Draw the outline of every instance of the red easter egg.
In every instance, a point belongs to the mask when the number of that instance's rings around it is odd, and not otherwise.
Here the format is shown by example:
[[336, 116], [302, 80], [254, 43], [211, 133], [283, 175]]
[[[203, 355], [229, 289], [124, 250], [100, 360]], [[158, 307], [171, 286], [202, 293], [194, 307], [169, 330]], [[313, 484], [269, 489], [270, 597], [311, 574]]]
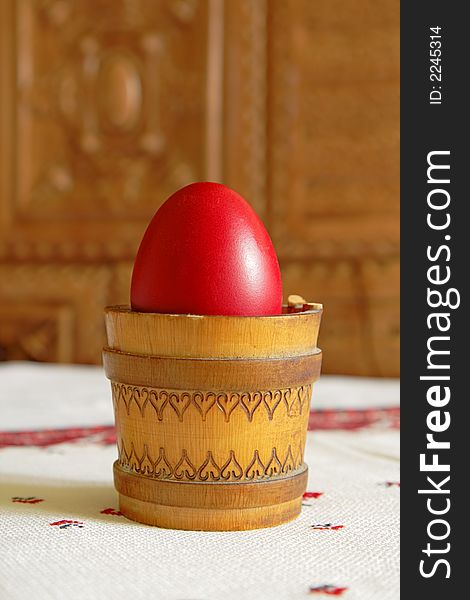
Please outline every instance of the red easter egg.
[[135, 260], [131, 286], [131, 304], [133, 310], [144, 312], [210, 315], [273, 315], [282, 313], [282, 286], [278, 261], [270, 238], [263, 224], [249, 204], [236, 192], [221, 184], [208, 182], [192, 183], [177, 191], [161, 206], [152, 219], [144, 235]]

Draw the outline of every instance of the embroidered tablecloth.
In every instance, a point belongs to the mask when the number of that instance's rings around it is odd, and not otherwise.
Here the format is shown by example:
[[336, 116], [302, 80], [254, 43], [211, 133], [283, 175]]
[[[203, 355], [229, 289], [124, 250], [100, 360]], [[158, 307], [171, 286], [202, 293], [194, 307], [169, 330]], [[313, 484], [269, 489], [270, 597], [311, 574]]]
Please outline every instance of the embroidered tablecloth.
[[133, 523], [120, 515], [112, 482], [112, 465], [116, 456], [110, 388], [101, 368], [20, 363], [6, 363], [0, 367], [0, 598], [7, 600], [77, 599], [236, 600], [281, 600], [336, 596], [351, 600], [394, 600], [398, 598], [399, 540], [399, 389], [397, 381], [325, 376], [314, 387], [305, 459], [309, 467], [309, 484], [299, 519], [275, 528], [254, 531], [218, 533], [166, 530]]

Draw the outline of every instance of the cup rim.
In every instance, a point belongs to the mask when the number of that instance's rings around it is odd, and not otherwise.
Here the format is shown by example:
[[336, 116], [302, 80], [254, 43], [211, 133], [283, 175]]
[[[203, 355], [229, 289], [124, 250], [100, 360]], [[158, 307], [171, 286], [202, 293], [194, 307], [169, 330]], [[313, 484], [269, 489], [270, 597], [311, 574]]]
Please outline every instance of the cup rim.
[[205, 319], [284, 319], [288, 317], [299, 317], [323, 313], [323, 303], [307, 302], [300, 308], [294, 307], [283, 304], [282, 309], [287, 311], [280, 314], [270, 315], [203, 315], [188, 313], [174, 313], [152, 312], [144, 312], [132, 310], [130, 306], [126, 304], [110, 305], [105, 307], [105, 312], [111, 312], [132, 313], [138, 315], [146, 316], [150, 315], [157, 316], [178, 318]]

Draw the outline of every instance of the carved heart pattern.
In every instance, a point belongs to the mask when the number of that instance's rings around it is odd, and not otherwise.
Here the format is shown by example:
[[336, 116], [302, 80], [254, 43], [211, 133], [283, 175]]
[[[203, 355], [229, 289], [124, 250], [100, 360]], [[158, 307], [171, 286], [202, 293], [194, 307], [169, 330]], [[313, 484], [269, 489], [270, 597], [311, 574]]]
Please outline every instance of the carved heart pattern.
[[312, 385], [307, 385], [299, 388], [297, 392], [299, 405], [299, 410], [301, 415], [305, 404], [309, 409], [312, 389]]
[[144, 445], [144, 453], [143, 458], [140, 465], [140, 470], [141, 474], [149, 476], [152, 476], [154, 472], [154, 466], [152, 461], [149, 455], [147, 445]]
[[149, 399], [156, 412], [157, 417], [159, 421], [163, 421], [163, 411], [169, 400], [169, 394], [164, 390], [151, 390], [149, 395]]
[[211, 392], [201, 393], [203, 392], [195, 392], [192, 398], [192, 402], [201, 415], [203, 421], [205, 421], [207, 414], [212, 407], [216, 401], [216, 395]]
[[228, 459], [220, 468], [215, 460], [212, 451], [208, 451], [202, 464], [198, 467], [191, 462], [185, 449], [182, 450], [182, 455], [174, 469], [166, 457], [164, 448], [160, 446], [160, 451], [157, 460], [153, 462], [147, 445], [144, 444], [142, 458], [139, 458], [132, 441], [130, 453], [127, 453], [124, 443], [121, 439], [118, 443], [119, 464], [127, 468], [143, 475], [160, 479], [195, 480], [203, 481], [238, 480], [243, 479], [244, 475], [247, 480], [259, 479], [268, 476], [278, 476], [282, 473], [287, 474], [302, 465], [302, 447], [300, 443], [295, 458], [290, 444], [282, 465], [277, 454], [277, 449], [273, 447], [269, 461], [266, 466], [261, 461], [258, 450], [254, 451], [253, 457], [245, 471], [235, 457], [235, 451], [230, 450]]
[[155, 477], [160, 478], [168, 478], [173, 474], [173, 469], [167, 460], [165, 454], [164, 448], [160, 447], [159, 457], [158, 458], [154, 465], [154, 471]]
[[311, 385], [294, 388], [265, 391], [243, 392], [239, 393], [233, 392], [218, 393], [214, 392], [188, 391], [183, 392], [137, 386], [132, 386], [112, 381], [113, 400], [115, 412], [117, 414], [121, 400], [124, 405], [127, 415], [130, 416], [132, 401], [136, 404], [143, 419], [147, 405], [152, 404], [159, 422], [163, 420], [165, 408], [169, 403], [175, 412], [179, 420], [183, 422], [183, 417], [188, 407], [192, 404], [205, 422], [208, 412], [215, 406], [223, 413], [225, 421], [228, 422], [232, 413], [239, 404], [251, 423], [255, 413], [261, 403], [265, 407], [269, 420], [273, 419], [274, 413], [281, 401], [285, 403], [288, 417], [296, 417], [300, 415], [305, 405], [309, 406], [311, 391]]
[[211, 451], [208, 451], [206, 460], [202, 464], [198, 471], [198, 478], [203, 481], [210, 479], [214, 481], [220, 479], [221, 470], [215, 462]]
[[282, 473], [287, 473], [295, 469], [295, 465], [291, 448], [289, 444], [288, 451], [288, 452], [285, 460], [282, 466]]
[[191, 402], [191, 396], [188, 392], [184, 392], [180, 394], [174, 392], [169, 394], [169, 402], [175, 411], [180, 421], [183, 421], [183, 417], [184, 413], [190, 404]]
[[269, 462], [266, 467], [266, 474], [269, 476], [279, 475], [281, 473], [282, 467], [282, 466], [277, 456], [276, 450], [277, 449], [273, 448], [271, 458]]
[[121, 399], [126, 410], [128, 417], [130, 413], [130, 402], [132, 398], [132, 387], [117, 383], [116, 385], [117, 401], [118, 404]]
[[128, 464], [131, 470], [138, 472], [139, 472], [140, 468], [141, 460], [143, 459], [139, 459], [135, 450], [133, 442], [131, 442], [131, 450], [129, 456]]
[[259, 392], [254, 392], [252, 393], [245, 393], [241, 394], [240, 402], [242, 407], [247, 414], [249, 421], [252, 422], [254, 413], [257, 408], [262, 400], [262, 394]]
[[254, 455], [252, 460], [248, 466], [246, 472], [246, 478], [250, 480], [261, 478], [266, 474], [266, 470], [264, 466], [259, 457], [258, 450], [255, 450]]
[[[149, 390], [146, 388], [133, 387], [132, 392], [131, 400], [134, 400], [139, 409], [141, 416], [144, 417], [145, 408], [148, 402]], [[131, 401], [129, 401], [129, 406], [130, 408]]]
[[263, 397], [263, 401], [265, 405], [266, 409], [268, 413], [269, 420], [273, 420], [273, 415], [275, 410], [281, 401], [283, 396], [280, 390], [277, 390], [273, 392], [269, 391], [264, 393]]
[[297, 390], [295, 389], [287, 389], [283, 391], [283, 399], [286, 405], [287, 411], [288, 416], [293, 416], [293, 406], [297, 400]]
[[231, 479], [238, 480], [242, 478], [243, 474], [243, 470], [239, 463], [236, 461], [234, 451], [230, 450], [229, 458], [226, 462], [222, 467], [221, 471], [221, 475], [222, 479], [227, 480]]
[[240, 398], [239, 394], [235, 393], [229, 394], [225, 393], [217, 394], [217, 405], [224, 414], [226, 422], [229, 422], [230, 416], [233, 411], [240, 402]]
[[182, 456], [180, 460], [177, 464], [174, 471], [174, 477], [179, 480], [183, 479], [185, 477], [191, 480], [195, 478], [197, 473], [196, 469], [189, 460], [187, 454], [186, 450], [182, 449]]
[[119, 441], [117, 442], [118, 452], [119, 463], [124, 466], [128, 467], [129, 465], [129, 455], [126, 450], [124, 443], [125, 442], [121, 439], [119, 445]]

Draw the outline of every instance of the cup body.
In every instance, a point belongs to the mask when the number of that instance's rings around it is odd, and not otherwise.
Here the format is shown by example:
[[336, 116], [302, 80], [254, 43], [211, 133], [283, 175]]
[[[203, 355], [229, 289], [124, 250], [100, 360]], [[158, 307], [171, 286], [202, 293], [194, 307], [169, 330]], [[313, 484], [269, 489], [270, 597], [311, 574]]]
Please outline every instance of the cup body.
[[307, 467], [303, 461], [312, 386], [320, 375], [321, 355], [317, 342], [322, 306], [310, 304], [298, 309], [286, 309], [283, 315], [262, 317], [205, 316], [140, 313], [121, 306], [107, 308], [105, 314], [108, 344], [103, 353], [106, 375], [111, 381], [117, 436], [118, 458], [114, 466], [114, 478], [122, 513], [133, 520], [161, 527], [194, 530], [238, 530], [272, 526], [291, 520], [299, 514], [307, 480]]

